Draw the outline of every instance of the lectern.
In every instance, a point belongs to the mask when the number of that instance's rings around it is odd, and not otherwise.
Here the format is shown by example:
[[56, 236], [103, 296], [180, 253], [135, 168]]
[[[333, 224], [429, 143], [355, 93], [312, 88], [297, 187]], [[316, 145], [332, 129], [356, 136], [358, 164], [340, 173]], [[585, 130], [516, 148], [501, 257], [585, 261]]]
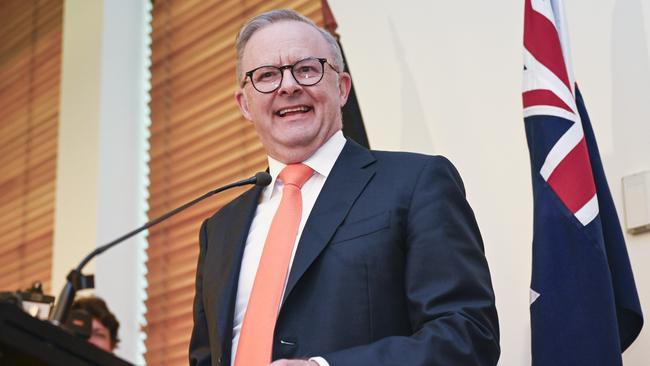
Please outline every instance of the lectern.
[[50, 366], [93, 365], [127, 366], [131, 364], [119, 358], [96, 347], [82, 339], [78, 338], [55, 326], [48, 322], [33, 318], [15, 305], [7, 303], [0, 303], [0, 365], [7, 366], [37, 366], [46, 365]]

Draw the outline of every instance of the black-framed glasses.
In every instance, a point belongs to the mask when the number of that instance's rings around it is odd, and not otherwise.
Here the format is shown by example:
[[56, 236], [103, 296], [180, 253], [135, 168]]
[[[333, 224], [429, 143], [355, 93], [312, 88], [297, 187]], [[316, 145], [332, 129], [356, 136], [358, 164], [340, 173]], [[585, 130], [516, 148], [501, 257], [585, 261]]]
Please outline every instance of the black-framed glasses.
[[299, 61], [292, 65], [276, 66], [261, 66], [245, 73], [245, 77], [242, 83], [242, 87], [245, 85], [247, 78], [251, 80], [253, 86], [259, 93], [271, 93], [277, 90], [280, 86], [283, 80], [284, 70], [289, 69], [295, 81], [302, 86], [312, 86], [318, 83], [322, 80], [324, 73], [324, 64], [328, 64], [332, 69], [338, 73], [338, 70], [328, 62], [326, 58], [318, 58], [310, 57]]

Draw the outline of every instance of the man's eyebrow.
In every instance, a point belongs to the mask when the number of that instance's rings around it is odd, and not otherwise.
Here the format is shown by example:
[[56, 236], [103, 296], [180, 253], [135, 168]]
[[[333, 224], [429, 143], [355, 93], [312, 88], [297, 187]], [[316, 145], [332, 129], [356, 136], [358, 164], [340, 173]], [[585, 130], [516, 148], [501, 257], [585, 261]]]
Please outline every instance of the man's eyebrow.
[[320, 56], [308, 55], [306, 56], [295, 57], [291, 57], [287, 58], [291, 61], [281, 62], [264, 62], [260, 63], [255, 67], [269, 66], [282, 67], [280, 66], [292, 65], [300, 61], [312, 58], [320, 58]]

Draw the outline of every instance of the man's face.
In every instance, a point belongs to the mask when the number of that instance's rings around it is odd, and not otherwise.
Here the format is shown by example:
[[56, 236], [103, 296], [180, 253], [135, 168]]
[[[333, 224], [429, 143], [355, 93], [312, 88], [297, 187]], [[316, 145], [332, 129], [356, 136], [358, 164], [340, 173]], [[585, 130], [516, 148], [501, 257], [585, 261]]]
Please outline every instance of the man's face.
[[[344, 72], [338, 73], [325, 63], [323, 79], [317, 84], [310, 86], [300, 86], [293, 77], [289, 69], [284, 70], [282, 83], [276, 91], [266, 94], [261, 93], [254, 89], [249, 78], [243, 88], [234, 93], [243, 116], [252, 122], [268, 154], [278, 160], [288, 164], [302, 161], [310, 156], [336, 132], [342, 128], [340, 108], [345, 104], [350, 88], [350, 76]], [[254, 33], [243, 50], [242, 65], [244, 72], [264, 65], [280, 66], [292, 64], [309, 57], [326, 58], [332, 63], [333, 57], [328, 44], [317, 30], [306, 24], [294, 21], [286, 21], [269, 25]]]
[[107, 327], [103, 325], [100, 321], [95, 318], [92, 318], [92, 328], [90, 338], [89, 336], [88, 342], [108, 352], [112, 352], [113, 350], [110, 332]]

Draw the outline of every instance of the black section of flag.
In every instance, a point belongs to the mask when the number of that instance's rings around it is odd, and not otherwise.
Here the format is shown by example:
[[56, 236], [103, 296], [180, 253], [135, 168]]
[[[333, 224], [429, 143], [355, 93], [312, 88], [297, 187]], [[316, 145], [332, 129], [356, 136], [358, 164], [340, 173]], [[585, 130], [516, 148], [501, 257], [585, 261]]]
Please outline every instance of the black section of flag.
[[[344, 135], [352, 139], [361, 145], [370, 148], [368, 139], [362, 117], [355, 91], [354, 84], [353, 82], [352, 84], [350, 92], [346, 105], [342, 108], [343, 130]], [[344, 52], [339, 41], [339, 46], [341, 49], [345, 66], [345, 71], [351, 75]]]

